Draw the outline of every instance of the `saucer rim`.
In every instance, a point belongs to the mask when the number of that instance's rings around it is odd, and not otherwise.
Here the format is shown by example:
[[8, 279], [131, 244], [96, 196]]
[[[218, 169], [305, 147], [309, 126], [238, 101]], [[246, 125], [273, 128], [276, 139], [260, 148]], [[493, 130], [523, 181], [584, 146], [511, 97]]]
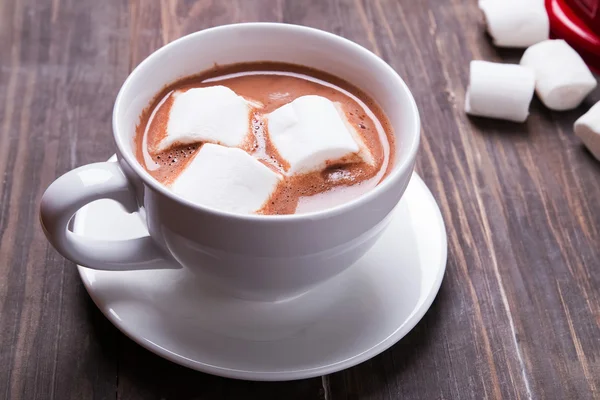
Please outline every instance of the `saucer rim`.
[[[104, 305], [96, 298], [91, 283], [87, 278], [85, 272], [88, 268], [77, 264], [78, 272], [86, 290], [96, 306], [109, 321], [127, 337], [142, 347], [167, 360], [197, 371], [223, 377], [244, 380], [267, 381], [287, 381], [312, 378], [330, 374], [355, 366], [380, 354], [398, 342], [412, 330], [430, 308], [439, 291], [445, 273], [447, 261], [447, 233], [440, 209], [431, 192], [418, 173], [414, 172], [412, 177], [421, 188], [427, 191], [433, 203], [439, 226], [443, 231], [440, 255], [440, 264], [437, 269], [435, 278], [427, 295], [421, 304], [417, 304], [411, 315], [400, 324], [396, 330], [376, 344], [365, 350], [346, 359], [330, 364], [312, 368], [281, 371], [258, 371], [228, 368], [210, 364], [188, 358], [180, 354], [171, 351], [133, 332]], [[73, 231], [79, 231], [83, 218], [77, 218], [81, 214], [76, 214], [73, 223]], [[116, 157], [114, 155], [109, 161]]]

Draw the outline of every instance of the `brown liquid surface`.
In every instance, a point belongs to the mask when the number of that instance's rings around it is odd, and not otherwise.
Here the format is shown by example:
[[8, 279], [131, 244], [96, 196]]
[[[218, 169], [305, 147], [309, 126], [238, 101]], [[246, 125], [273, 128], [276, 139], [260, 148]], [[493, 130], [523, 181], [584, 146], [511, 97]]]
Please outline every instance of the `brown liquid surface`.
[[[338, 191], [340, 196], [345, 189], [359, 185], [366, 185], [365, 190], [379, 183], [391, 169], [395, 150], [393, 133], [387, 119], [376, 104], [362, 92], [348, 83], [325, 73], [301, 66], [277, 63], [251, 63], [221, 67], [175, 82], [161, 91], [152, 103], [142, 114], [136, 130], [136, 155], [140, 163], [155, 179], [166, 185], [170, 185], [199, 151], [202, 143], [190, 145], [176, 145], [163, 152], [157, 152], [158, 143], [166, 136], [166, 129], [174, 91], [185, 91], [192, 88], [220, 85], [228, 87], [248, 100], [261, 102], [265, 107], [255, 109], [249, 123], [249, 134], [243, 149], [274, 170], [284, 174], [289, 167], [269, 142], [265, 115], [303, 95], [320, 95], [340, 104], [350, 124], [354, 126], [374, 159], [374, 165], [370, 165], [358, 157], [350, 160], [331, 160], [325, 170], [301, 175], [286, 176], [258, 214], [291, 214], [296, 212], [300, 199]], [[345, 197], [357, 197], [350, 194]]]

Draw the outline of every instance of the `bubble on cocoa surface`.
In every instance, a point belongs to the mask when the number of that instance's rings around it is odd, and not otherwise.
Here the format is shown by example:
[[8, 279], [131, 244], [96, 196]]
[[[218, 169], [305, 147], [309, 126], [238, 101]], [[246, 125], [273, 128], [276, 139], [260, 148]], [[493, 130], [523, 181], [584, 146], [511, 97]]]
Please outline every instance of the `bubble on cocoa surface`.
[[326, 176], [326, 179], [334, 182], [342, 180], [348, 180], [353, 178], [353, 174], [349, 171], [342, 169], [335, 169], [337, 170], [329, 171]]
[[176, 167], [184, 160], [195, 153], [200, 146], [200, 144], [195, 144], [191, 145], [184, 145], [173, 147], [155, 156], [155, 162], [164, 167], [171, 169]]

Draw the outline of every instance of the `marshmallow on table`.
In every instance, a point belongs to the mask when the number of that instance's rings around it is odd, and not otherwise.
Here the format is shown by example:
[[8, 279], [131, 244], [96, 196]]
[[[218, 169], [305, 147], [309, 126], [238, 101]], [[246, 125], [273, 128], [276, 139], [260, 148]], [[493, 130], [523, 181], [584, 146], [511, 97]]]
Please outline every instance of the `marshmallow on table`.
[[479, 2], [479, 6], [485, 16], [488, 33], [492, 36], [494, 45], [501, 47], [517, 47], [524, 48], [549, 38], [549, 19], [543, 2], [539, 1], [513, 0], [483, 0]]
[[588, 149], [594, 156], [594, 157], [600, 161], [600, 100], [586, 113], [577, 120], [574, 125], [574, 132], [582, 141]]
[[260, 210], [265, 203], [270, 198], [282, 177], [241, 149], [212, 144], [204, 144], [195, 157], [171, 185], [171, 190], [182, 197], [192, 202], [225, 211], [248, 214]]
[[470, 62], [470, 81], [465, 100], [465, 111], [470, 115], [503, 119], [518, 122], [524, 122], [529, 114], [529, 106], [534, 93], [535, 79], [532, 71], [522, 66], [510, 64], [502, 64], [475, 60]]
[[372, 158], [355, 129], [350, 125], [341, 109], [328, 99], [317, 95], [306, 95], [298, 98], [274, 111], [267, 116], [269, 138], [280, 155], [289, 165], [289, 174], [295, 174], [306, 173], [322, 169], [326, 166], [328, 161], [335, 161], [354, 156], [361, 157], [366, 161], [372, 163]]
[[231, 147], [238, 147], [243, 144], [249, 133], [250, 114], [254, 103], [250, 103], [230, 89], [224, 86], [214, 86], [202, 88], [192, 88], [182, 93], [178, 92], [173, 93], [174, 99], [170, 110], [166, 135], [158, 145], [157, 151], [162, 151], [175, 144], [188, 144], [202, 142], [216, 143]]
[[541, 101], [549, 108], [555, 110], [566, 110], [576, 108], [582, 101], [596, 86], [597, 82], [587, 66], [578, 53], [563, 40], [547, 40], [529, 47], [523, 55], [520, 64], [525, 67], [530, 68], [534, 71], [536, 78], [536, 92]]

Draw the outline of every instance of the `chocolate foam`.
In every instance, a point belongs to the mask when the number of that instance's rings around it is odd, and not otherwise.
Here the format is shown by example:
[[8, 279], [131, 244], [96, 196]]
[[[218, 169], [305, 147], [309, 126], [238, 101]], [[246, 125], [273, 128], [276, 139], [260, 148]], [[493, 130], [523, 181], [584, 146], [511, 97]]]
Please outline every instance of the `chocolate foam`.
[[230, 88], [239, 95], [262, 103], [264, 107], [253, 109], [249, 122], [248, 137], [242, 148], [270, 168], [285, 175], [289, 167], [270, 141], [266, 125], [266, 115], [278, 108], [304, 95], [320, 95], [340, 104], [349, 123], [354, 127], [373, 156], [373, 165], [364, 162], [357, 156], [347, 160], [330, 160], [324, 170], [305, 174], [285, 177], [271, 197], [257, 213], [262, 214], [291, 214], [298, 211], [300, 200], [317, 198], [321, 194], [333, 194], [337, 191], [343, 192], [347, 188], [358, 186], [360, 190], [352, 190], [351, 198], [369, 190], [380, 182], [391, 169], [395, 150], [393, 133], [387, 119], [375, 102], [358, 89], [343, 80], [317, 70], [294, 65], [277, 63], [248, 63], [215, 68], [201, 74], [178, 81], [163, 89], [143, 112], [136, 130], [136, 158], [156, 180], [166, 185], [170, 185], [199, 151], [201, 144], [186, 145], [175, 145], [166, 151], [157, 152], [158, 144], [166, 135], [169, 114], [173, 101], [173, 93], [186, 91], [192, 88], [222, 85]]

